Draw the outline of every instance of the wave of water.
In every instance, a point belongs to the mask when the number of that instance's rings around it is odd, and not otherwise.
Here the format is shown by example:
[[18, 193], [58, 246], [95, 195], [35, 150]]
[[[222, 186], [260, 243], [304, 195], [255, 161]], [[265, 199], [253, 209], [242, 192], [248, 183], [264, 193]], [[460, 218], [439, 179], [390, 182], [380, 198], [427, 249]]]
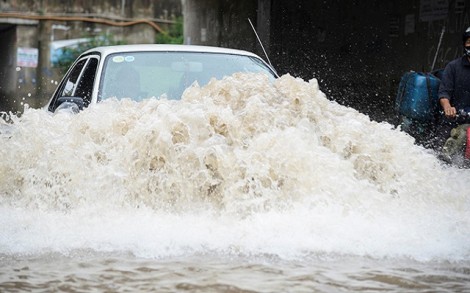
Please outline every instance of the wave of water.
[[219, 81], [212, 81], [205, 87], [194, 86], [186, 91], [181, 101], [151, 99], [138, 103], [129, 100], [101, 102], [76, 115], [65, 113], [54, 115], [38, 109], [26, 109], [22, 117], [14, 117], [13, 131], [0, 137], [0, 255], [59, 253], [67, 255], [78, 251], [127, 252], [144, 257], [161, 257], [212, 252], [227, 254], [258, 255], [268, 254], [283, 258], [295, 258], [313, 255], [356, 255], [376, 258], [407, 257], [418, 260], [470, 260], [470, 171], [442, 166], [431, 152], [413, 144], [411, 137], [386, 123], [378, 123], [354, 110], [329, 101], [319, 89], [315, 79], [308, 82], [285, 75], [272, 83], [263, 75], [237, 74]]

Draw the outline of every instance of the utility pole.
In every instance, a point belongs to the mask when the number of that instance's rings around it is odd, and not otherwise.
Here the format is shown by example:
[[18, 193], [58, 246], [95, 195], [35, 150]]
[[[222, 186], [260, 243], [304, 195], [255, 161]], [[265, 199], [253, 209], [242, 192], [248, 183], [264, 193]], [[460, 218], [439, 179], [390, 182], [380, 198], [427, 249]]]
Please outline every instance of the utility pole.
[[[36, 69], [36, 96], [31, 106], [35, 108], [41, 106], [48, 97], [46, 97], [47, 93], [48, 82], [47, 80], [48, 76], [46, 73], [49, 68], [50, 56], [49, 49], [50, 41], [51, 27], [49, 22], [45, 20], [39, 20], [38, 25], [38, 65]], [[43, 0], [40, 0], [40, 9], [39, 13], [44, 14]]]
[[[256, 29], [259, 35], [260, 41], [259, 46], [257, 46], [257, 51], [260, 52], [260, 45], [266, 55], [266, 56], [270, 55], [271, 39], [271, 12], [272, 0], [258, 0], [258, 5], [257, 18]], [[264, 44], [264, 49], [263, 47]]]

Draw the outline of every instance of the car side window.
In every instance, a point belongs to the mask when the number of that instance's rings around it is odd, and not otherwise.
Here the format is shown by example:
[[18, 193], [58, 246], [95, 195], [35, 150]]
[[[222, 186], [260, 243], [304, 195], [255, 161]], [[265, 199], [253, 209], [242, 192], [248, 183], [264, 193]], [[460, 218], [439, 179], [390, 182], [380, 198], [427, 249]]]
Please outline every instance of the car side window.
[[59, 96], [62, 97], [71, 97], [78, 83], [78, 77], [79, 77], [85, 63], [88, 60], [84, 59], [79, 61], [70, 74], [68, 79], [66, 81], [64, 87]]
[[58, 105], [57, 106], [57, 101], [59, 97], [70, 97], [72, 94], [77, 84], [78, 77], [79, 77], [82, 70], [87, 60], [88, 59], [82, 59], [74, 65], [74, 66], [70, 72], [65, 80], [63, 80], [58, 91], [56, 93], [53, 99], [53, 100], [49, 106], [49, 111], [54, 112]]
[[98, 58], [90, 58], [77, 84], [76, 89], [73, 95], [77, 97], [83, 98], [84, 102], [84, 106], [86, 107], [90, 104], [96, 72], [98, 65]]

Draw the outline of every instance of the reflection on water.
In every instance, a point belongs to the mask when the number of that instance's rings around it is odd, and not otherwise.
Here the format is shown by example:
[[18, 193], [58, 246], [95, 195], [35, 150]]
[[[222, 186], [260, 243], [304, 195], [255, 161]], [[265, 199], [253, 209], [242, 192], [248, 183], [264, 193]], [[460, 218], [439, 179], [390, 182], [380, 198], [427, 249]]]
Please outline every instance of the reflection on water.
[[194, 291], [213, 292], [330, 291], [400, 290], [407, 291], [462, 291], [468, 283], [470, 255], [470, 171], [443, 167], [431, 152], [414, 145], [412, 138], [385, 123], [376, 123], [358, 112], [327, 100], [314, 80], [306, 82], [287, 75], [272, 83], [263, 75], [237, 74], [229, 78], [186, 90], [181, 101], [150, 99], [140, 102], [108, 100], [75, 115], [66, 112], [52, 115], [41, 110], [27, 109], [22, 117], [12, 117], [14, 128], [0, 134], [0, 291], [58, 288], [63, 291], [86, 290], [121, 290], [139, 288], [144, 291]]

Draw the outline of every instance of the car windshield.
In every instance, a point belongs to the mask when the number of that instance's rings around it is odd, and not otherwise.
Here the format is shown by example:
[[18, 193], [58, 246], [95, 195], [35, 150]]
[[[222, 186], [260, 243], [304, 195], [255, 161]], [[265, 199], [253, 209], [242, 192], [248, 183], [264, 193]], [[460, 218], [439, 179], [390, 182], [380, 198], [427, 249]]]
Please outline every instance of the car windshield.
[[216, 53], [186, 52], [128, 52], [109, 55], [105, 61], [99, 92], [99, 100], [112, 97], [119, 98], [130, 98], [138, 101], [146, 98], [164, 96], [169, 99], [180, 99], [184, 90], [196, 81], [201, 86], [207, 84], [211, 78], [219, 79], [237, 72], [250, 72], [257, 73], [261, 72], [267, 74], [271, 79], [275, 79], [275, 73], [258, 58], [248, 56]]

